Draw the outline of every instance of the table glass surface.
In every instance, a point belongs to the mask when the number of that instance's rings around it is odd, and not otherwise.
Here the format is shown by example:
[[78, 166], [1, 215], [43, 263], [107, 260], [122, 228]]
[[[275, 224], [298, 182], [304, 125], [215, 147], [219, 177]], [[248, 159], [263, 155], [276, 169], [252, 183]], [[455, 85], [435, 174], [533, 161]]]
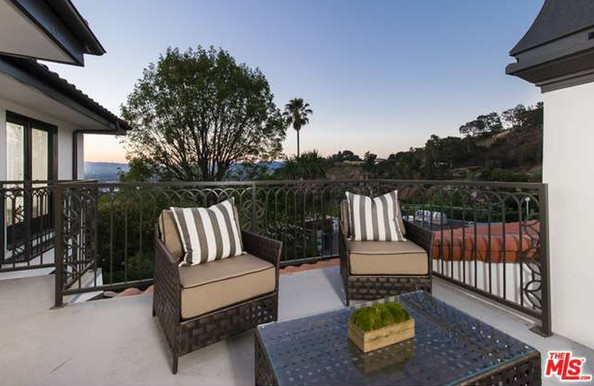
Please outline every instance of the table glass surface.
[[415, 338], [410, 340], [365, 354], [360, 351], [347, 337], [347, 323], [353, 309], [378, 302], [369, 302], [362, 305], [299, 319], [262, 325], [258, 327], [257, 334], [274, 374], [281, 385], [350, 385], [361, 384], [438, 385], [459, 383], [534, 353], [535, 349], [481, 321], [433, 297], [426, 292], [418, 291], [378, 301], [399, 301], [415, 320]]

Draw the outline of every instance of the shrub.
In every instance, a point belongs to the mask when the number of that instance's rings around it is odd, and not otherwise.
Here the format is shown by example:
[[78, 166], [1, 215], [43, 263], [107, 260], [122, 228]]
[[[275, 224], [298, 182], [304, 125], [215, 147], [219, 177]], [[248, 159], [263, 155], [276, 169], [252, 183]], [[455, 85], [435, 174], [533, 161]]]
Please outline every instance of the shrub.
[[408, 312], [398, 303], [390, 302], [392, 303], [378, 304], [373, 306], [362, 308], [354, 312], [351, 316], [351, 322], [360, 329], [365, 332], [376, 330], [390, 325], [400, 323], [411, 318]]

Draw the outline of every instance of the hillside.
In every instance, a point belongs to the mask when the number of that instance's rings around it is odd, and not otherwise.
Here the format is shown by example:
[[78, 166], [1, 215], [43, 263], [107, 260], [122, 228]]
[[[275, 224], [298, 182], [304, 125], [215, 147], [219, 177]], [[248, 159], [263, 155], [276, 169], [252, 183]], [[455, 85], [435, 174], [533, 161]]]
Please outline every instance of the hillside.
[[477, 144], [482, 151], [469, 159], [458, 167], [451, 170], [452, 176], [462, 176], [464, 170], [474, 170], [479, 173], [486, 170], [495, 170], [500, 169], [513, 174], [525, 174], [528, 180], [540, 180], [542, 169], [542, 141], [543, 139], [542, 130], [526, 131], [520, 131], [508, 130], [501, 133], [497, 136], [492, 136], [492, 141], [488, 141], [482, 144]]
[[494, 113], [482, 115], [460, 127], [461, 137], [449, 137], [441, 138], [433, 134], [423, 147], [413, 148], [408, 151], [391, 154], [388, 159], [367, 164], [366, 169], [376, 177], [383, 178], [416, 179], [457, 179], [495, 181], [541, 181], [542, 165], [542, 115], [543, 111], [541, 102], [532, 108], [519, 105], [500, 114]]

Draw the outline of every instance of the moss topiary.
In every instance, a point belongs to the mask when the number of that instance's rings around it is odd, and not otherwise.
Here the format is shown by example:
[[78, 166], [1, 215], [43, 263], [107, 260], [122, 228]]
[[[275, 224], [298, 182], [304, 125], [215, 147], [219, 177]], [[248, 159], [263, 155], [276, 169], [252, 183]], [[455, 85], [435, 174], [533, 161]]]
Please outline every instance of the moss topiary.
[[379, 304], [372, 306], [359, 309], [354, 312], [351, 316], [351, 322], [360, 329], [365, 332], [376, 330], [390, 325], [400, 323], [411, 318], [406, 310], [398, 303], [390, 302], [392, 303]]

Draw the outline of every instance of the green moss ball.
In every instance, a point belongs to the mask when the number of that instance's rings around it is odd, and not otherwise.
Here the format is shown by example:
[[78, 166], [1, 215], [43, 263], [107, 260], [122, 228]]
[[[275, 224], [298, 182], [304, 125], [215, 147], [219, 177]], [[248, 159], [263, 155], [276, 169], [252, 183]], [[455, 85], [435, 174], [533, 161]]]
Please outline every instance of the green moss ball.
[[410, 315], [399, 303], [391, 302], [390, 303], [380, 304], [356, 310], [351, 316], [351, 322], [364, 332], [376, 330], [390, 325], [399, 323], [404, 321], [410, 319]]

